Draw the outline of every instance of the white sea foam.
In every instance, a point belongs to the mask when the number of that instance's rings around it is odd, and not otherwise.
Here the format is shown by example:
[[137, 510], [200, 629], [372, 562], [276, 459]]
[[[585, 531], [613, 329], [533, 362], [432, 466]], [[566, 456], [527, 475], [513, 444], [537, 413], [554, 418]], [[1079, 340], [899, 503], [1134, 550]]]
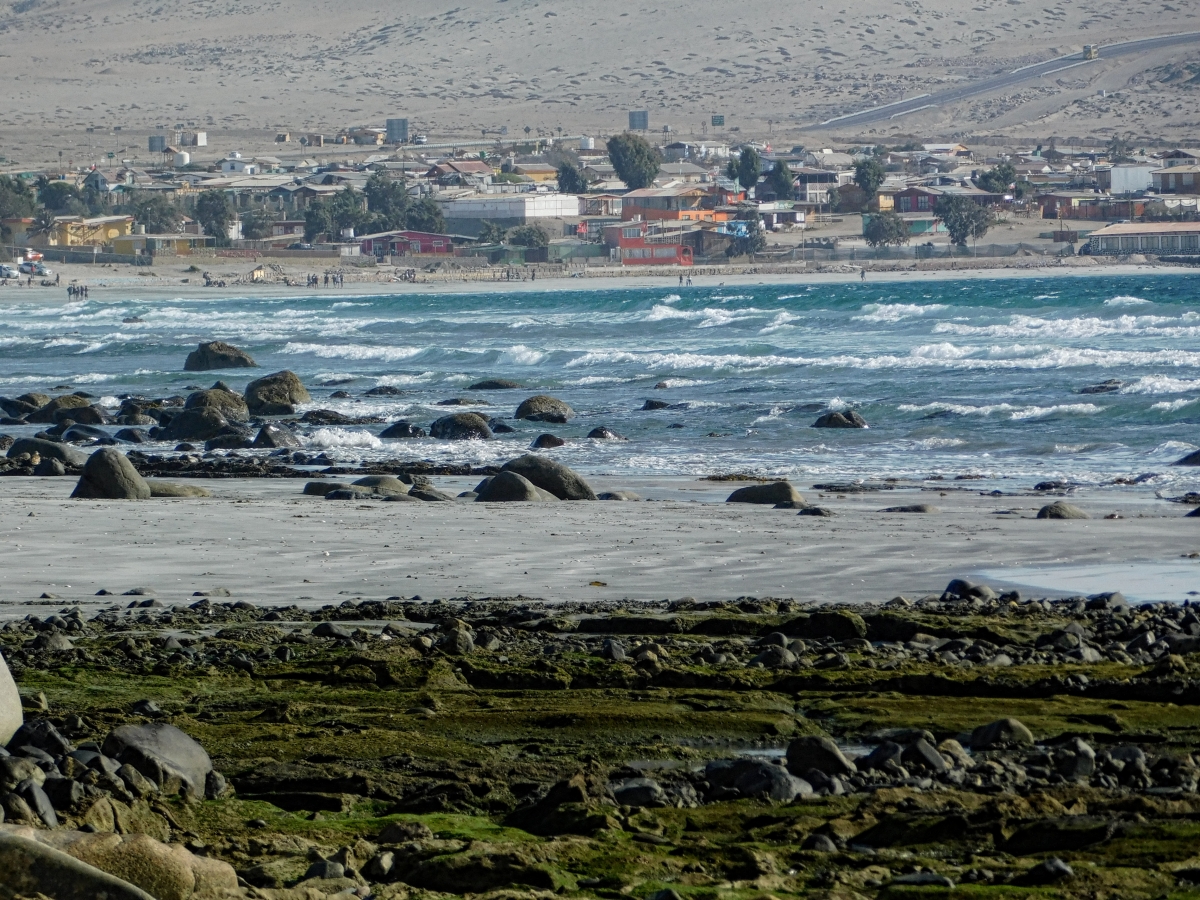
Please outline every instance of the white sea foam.
[[1121, 295], [1104, 301], [1104, 305], [1110, 307], [1122, 307], [1144, 305], [1152, 303], [1152, 301], [1134, 296]]
[[307, 442], [309, 446], [323, 449], [346, 448], [371, 449], [382, 449], [383, 443], [379, 438], [365, 431], [358, 431], [341, 428], [319, 428], [308, 437]]
[[995, 413], [1007, 414], [1007, 418], [1014, 420], [1027, 420], [1062, 414], [1091, 415], [1102, 411], [1101, 407], [1091, 403], [1062, 404], [1047, 406], [1017, 406], [1007, 403], [974, 406], [965, 404], [943, 403], [932, 403], [923, 405], [902, 404], [897, 407], [898, 411], [907, 412], [948, 412], [961, 416], [979, 416], [988, 417]]
[[1177, 317], [1124, 315], [1114, 318], [1105, 318], [1090, 316], [1057, 319], [1022, 315], [1012, 315], [1007, 323], [977, 325], [958, 322], [937, 322], [933, 328], [934, 333], [955, 335], [1021, 338], [1034, 337], [1041, 339], [1078, 339], [1112, 335], [1168, 337], [1200, 337], [1200, 315], [1189, 312]]
[[662, 298], [660, 302], [667, 303], [671, 303], [678, 302], [683, 299], [680, 295], [676, 294], [670, 294]]
[[975, 348], [957, 346], [948, 342], [924, 345], [913, 348], [909, 354], [914, 357], [935, 360], [950, 360], [961, 359], [976, 352]]
[[863, 305], [862, 310], [863, 314], [852, 317], [852, 321], [859, 321], [875, 323], [891, 323], [898, 322], [904, 319], [923, 316], [931, 312], [935, 312], [947, 308], [942, 304], [929, 304], [925, 305], [896, 303], [891, 304], [877, 303]]
[[1174, 412], [1197, 401], [1196, 398], [1181, 398], [1173, 401], [1163, 401], [1152, 404], [1150, 408], [1152, 410], [1166, 412]]
[[527, 366], [536, 365], [547, 357], [547, 353], [518, 344], [500, 353], [499, 361], [504, 364]]
[[1136, 381], [1120, 387], [1120, 393], [1139, 394], [1160, 394], [1181, 393], [1200, 390], [1200, 379], [1181, 379], [1163, 375], [1140, 376]]
[[427, 371], [417, 374], [399, 374], [379, 376], [376, 380], [378, 386], [392, 386], [396, 387], [419, 384], [431, 381], [437, 377], [437, 373], [433, 371]]
[[378, 347], [356, 344], [327, 345], [323, 344], [288, 342], [280, 352], [287, 354], [309, 354], [322, 358], [339, 358], [355, 360], [376, 360], [391, 362], [409, 359], [422, 353], [427, 348], [403, 347]]
[[786, 329], [790, 329], [794, 327], [790, 323], [800, 318], [787, 312], [779, 312], [767, 325], [760, 329], [759, 334], [767, 334]]
[[779, 420], [790, 407], [779, 406], [777, 405], [771, 407], [767, 414], [756, 417], [751, 424], [754, 425], [771, 421]]

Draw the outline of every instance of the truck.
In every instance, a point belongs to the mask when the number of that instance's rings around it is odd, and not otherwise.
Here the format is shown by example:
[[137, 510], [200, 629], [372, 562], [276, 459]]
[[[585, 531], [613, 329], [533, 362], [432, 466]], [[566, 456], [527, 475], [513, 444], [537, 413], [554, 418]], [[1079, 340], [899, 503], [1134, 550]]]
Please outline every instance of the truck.
[[1092, 43], [1083, 46], [1082, 60], [1094, 60], [1098, 58], [1100, 46]]

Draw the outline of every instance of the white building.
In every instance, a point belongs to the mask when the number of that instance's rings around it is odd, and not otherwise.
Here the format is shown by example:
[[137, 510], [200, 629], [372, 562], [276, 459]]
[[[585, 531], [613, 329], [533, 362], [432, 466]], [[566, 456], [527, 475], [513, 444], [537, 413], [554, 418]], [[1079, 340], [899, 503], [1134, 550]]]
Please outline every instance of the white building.
[[253, 175], [259, 174], [259, 165], [252, 160], [243, 159], [240, 152], [235, 151], [218, 162], [221, 173], [228, 174]]
[[553, 193], [540, 194], [527, 193], [504, 195], [481, 195], [439, 202], [446, 219], [470, 219], [493, 220], [516, 224], [524, 224], [535, 219], [548, 218], [579, 217], [580, 213], [580, 199], [577, 195]]

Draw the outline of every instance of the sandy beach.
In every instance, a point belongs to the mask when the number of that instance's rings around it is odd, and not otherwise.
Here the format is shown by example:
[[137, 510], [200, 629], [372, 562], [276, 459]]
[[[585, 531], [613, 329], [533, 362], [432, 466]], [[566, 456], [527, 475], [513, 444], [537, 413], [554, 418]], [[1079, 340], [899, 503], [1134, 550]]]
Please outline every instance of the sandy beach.
[[[68, 500], [75, 479], [0, 479], [0, 538], [9, 562], [0, 577], [6, 599], [5, 616], [24, 615], [22, 605], [47, 592], [62, 598], [51, 605], [112, 603], [95, 592], [149, 587], [164, 604], [193, 602], [192, 593], [226, 587], [234, 598], [264, 604], [320, 605], [350, 598], [528, 596], [552, 601], [697, 599], [725, 600], [747, 595], [835, 602], [884, 601], [900, 593], [914, 598], [941, 591], [951, 578], [989, 575], [992, 582], [1039, 596], [1119, 590], [1138, 600], [1187, 599], [1171, 568], [1200, 564], [1180, 557], [1200, 548], [1193, 524], [1178, 520], [1189, 508], [1155, 499], [1150, 492], [1070, 498], [1094, 518], [1087, 521], [1045, 521], [1032, 518], [1048, 498], [1030, 493], [993, 498], [970, 491], [896, 491], [840, 496], [805, 490], [807, 500], [833, 510], [835, 518], [800, 517], [793, 511], [722, 503], [730, 485], [677, 479], [614, 484], [595, 477], [596, 490], [630, 488], [657, 502], [529, 504], [339, 502], [301, 495], [301, 480], [204, 480], [214, 499], [130, 503]], [[880, 513], [885, 507], [920, 502], [937, 504], [938, 514]], [[442, 491], [466, 490], [475, 479], [434, 479]], [[1071, 567], [1099, 567], [1090, 577]], [[1056, 569], [1069, 576], [1052, 582]]]

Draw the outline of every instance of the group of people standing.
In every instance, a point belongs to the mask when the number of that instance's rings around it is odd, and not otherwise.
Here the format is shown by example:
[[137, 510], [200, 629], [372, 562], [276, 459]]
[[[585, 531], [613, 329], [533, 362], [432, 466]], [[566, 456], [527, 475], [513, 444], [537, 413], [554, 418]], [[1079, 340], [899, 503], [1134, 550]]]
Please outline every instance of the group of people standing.
[[88, 295], [88, 287], [85, 285], [69, 285], [67, 290], [69, 299], [87, 299]]

